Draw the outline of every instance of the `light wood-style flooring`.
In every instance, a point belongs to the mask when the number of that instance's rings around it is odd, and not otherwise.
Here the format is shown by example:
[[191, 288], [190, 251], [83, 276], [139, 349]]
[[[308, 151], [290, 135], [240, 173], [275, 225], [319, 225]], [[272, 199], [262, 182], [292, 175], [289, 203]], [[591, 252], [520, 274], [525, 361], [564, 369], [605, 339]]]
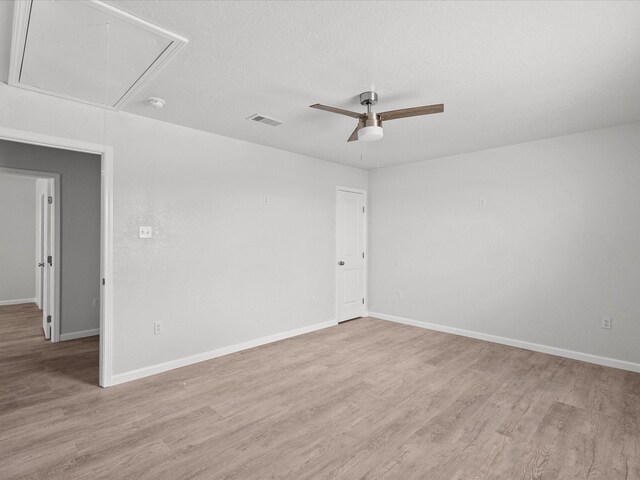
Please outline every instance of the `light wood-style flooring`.
[[98, 388], [98, 337], [51, 344], [41, 337], [40, 314], [34, 305], [0, 307], [0, 479], [257, 479], [396, 479], [401, 480], [640, 479], [640, 374], [623, 371], [370, 318], [366, 318], [107, 389]]

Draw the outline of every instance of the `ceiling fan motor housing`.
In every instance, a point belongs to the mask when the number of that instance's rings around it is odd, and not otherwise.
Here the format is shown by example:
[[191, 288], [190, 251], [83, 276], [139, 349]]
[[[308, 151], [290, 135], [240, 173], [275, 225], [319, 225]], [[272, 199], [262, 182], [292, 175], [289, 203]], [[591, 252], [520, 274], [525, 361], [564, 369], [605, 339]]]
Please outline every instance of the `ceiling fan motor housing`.
[[357, 131], [357, 136], [358, 140], [367, 142], [381, 139], [383, 136], [383, 128], [382, 130], [380, 115], [371, 111], [371, 106], [376, 104], [378, 100], [378, 96], [376, 92], [372, 91], [368, 91], [360, 94], [360, 104], [367, 107], [367, 113], [363, 114], [361, 126]]
[[369, 113], [364, 114], [364, 123], [365, 127], [375, 126], [376, 127], [381, 127], [382, 123], [380, 119], [380, 115], [376, 113], [372, 112], [367, 112]]
[[383, 130], [381, 124], [380, 115], [374, 112], [367, 112], [364, 117], [364, 126], [358, 129], [357, 132], [358, 140], [367, 142], [381, 139], [383, 136]]

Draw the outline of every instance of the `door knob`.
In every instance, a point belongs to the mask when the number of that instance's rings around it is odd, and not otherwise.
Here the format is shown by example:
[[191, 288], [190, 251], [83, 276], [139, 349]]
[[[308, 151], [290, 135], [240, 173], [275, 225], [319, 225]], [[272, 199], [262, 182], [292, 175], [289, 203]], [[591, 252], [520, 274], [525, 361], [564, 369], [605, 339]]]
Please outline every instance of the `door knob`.
[[345, 263], [344, 261], [340, 261], [339, 260], [338, 265], [342, 266], [346, 264]]
[[45, 264], [43, 263], [39, 263], [38, 266], [40, 267], [44, 267]]

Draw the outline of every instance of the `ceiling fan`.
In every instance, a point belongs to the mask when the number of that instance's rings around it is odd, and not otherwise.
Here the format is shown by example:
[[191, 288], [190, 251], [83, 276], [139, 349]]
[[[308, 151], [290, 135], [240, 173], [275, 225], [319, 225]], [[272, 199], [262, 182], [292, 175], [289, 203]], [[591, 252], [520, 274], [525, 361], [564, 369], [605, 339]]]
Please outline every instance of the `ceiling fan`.
[[310, 107], [347, 116], [358, 119], [358, 125], [347, 141], [349, 142], [357, 140], [364, 141], [373, 141], [383, 138], [382, 122], [395, 119], [424, 115], [439, 113], [444, 112], [444, 104], [438, 104], [408, 108], [377, 113], [371, 111], [371, 107], [377, 103], [378, 99], [377, 93], [373, 91], [368, 91], [360, 94], [360, 103], [367, 108], [367, 113], [359, 113], [339, 108], [316, 104], [310, 106]]

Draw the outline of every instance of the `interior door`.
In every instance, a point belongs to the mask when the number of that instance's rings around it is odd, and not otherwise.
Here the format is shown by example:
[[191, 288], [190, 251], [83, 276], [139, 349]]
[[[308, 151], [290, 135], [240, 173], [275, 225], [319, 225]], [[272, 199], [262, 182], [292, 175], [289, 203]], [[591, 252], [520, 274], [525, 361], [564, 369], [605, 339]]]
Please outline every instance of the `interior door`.
[[52, 259], [53, 255], [53, 235], [52, 206], [48, 200], [52, 194], [51, 180], [48, 185], [48, 194], [44, 200], [43, 217], [43, 243], [44, 249], [43, 260], [44, 266], [42, 267], [43, 273], [42, 296], [43, 330], [46, 339], [51, 339], [52, 334], [51, 330], [52, 324], [50, 320], [53, 314], [53, 293], [54, 283]]
[[338, 304], [337, 313], [339, 322], [363, 316], [366, 312], [365, 301], [365, 225], [366, 219], [364, 194], [358, 192], [337, 190], [337, 300]]

